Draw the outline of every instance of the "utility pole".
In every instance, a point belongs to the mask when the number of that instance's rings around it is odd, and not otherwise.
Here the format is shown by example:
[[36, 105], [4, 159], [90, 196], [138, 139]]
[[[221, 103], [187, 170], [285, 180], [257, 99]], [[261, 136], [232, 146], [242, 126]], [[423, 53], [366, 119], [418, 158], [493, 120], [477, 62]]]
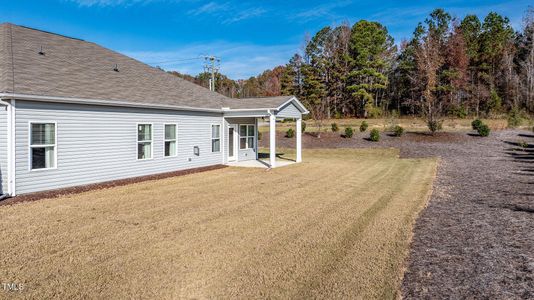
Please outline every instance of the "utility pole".
[[211, 77], [209, 81], [209, 88], [211, 91], [215, 91], [215, 73], [219, 71], [220, 65], [220, 58], [217, 57], [212, 55], [205, 55], [204, 57], [205, 61], [204, 66], [204, 72], [209, 73], [211, 73]]

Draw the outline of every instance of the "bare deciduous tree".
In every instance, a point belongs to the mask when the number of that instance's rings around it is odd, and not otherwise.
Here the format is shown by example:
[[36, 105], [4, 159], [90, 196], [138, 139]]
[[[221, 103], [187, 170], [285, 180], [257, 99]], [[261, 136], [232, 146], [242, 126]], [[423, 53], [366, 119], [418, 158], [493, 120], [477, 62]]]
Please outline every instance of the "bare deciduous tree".
[[436, 90], [438, 82], [438, 71], [444, 63], [444, 60], [440, 53], [440, 45], [439, 40], [435, 38], [433, 34], [426, 34], [422, 39], [416, 50], [415, 56], [416, 56], [417, 67], [422, 87], [422, 97], [421, 105], [427, 120], [430, 131], [435, 132], [439, 127], [439, 119], [443, 106], [438, 97], [436, 97]]

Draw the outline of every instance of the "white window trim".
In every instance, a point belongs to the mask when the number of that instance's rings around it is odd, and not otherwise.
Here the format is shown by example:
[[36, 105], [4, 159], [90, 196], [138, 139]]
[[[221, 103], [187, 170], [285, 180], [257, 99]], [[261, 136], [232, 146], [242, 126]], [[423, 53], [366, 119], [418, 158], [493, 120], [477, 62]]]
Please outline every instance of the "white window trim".
[[[57, 139], [58, 141], [57, 129], [58, 131], [57, 121], [48, 121], [29, 121], [28, 124], [28, 167], [30, 172], [39, 172], [43, 171], [54, 170], [58, 168], [58, 159], [57, 161], [58, 152]], [[54, 124], [55, 134], [55, 144], [31, 145], [32, 124]], [[47, 168], [33, 169], [32, 162], [32, 148], [45, 148], [47, 147], [54, 147], [54, 163], [55, 161], [54, 167]]]
[[[212, 123], [209, 128], [210, 130], [210, 143], [211, 153], [221, 153], [222, 151], [223, 146], [222, 143], [222, 130], [223, 126], [221, 124], [217, 123]], [[213, 138], [213, 126], [219, 126], [219, 138]], [[213, 151], [213, 140], [215, 140], [218, 139], [219, 141], [219, 151]]]
[[[150, 160], [154, 159], [154, 124], [150, 122], [137, 122], [136, 125], [135, 133], [136, 137], [135, 136], [136, 142], [136, 160], [139, 161], [143, 161]], [[139, 125], [151, 125], [151, 141], [150, 139], [151, 146], [151, 156], [150, 158], [146, 158], [140, 159], [139, 156], [139, 150], [138, 146], [140, 142], [138, 138], [138, 131]]]
[[[257, 139], [256, 134], [256, 125], [254, 124], [239, 124], [239, 146], [239, 150], [248, 150], [253, 149], [255, 148], [255, 144]], [[246, 133], [247, 131], [247, 135], [245, 136], [241, 136], [241, 129], [240, 131], [241, 126], [248, 126], [253, 126], [253, 135], [249, 136], [248, 133], [248, 127], [247, 128]], [[241, 148], [241, 138], [245, 138], [246, 142], [245, 145], [246, 147], [245, 148]], [[252, 145], [249, 145], [248, 142], [248, 138], [251, 138], [249, 137], [253, 137], [253, 141]]]
[[[164, 140], [163, 145], [163, 156], [164, 158], [168, 158], [177, 157], [178, 155], [178, 124], [176, 123], [165, 123], [164, 126], [163, 136]], [[173, 141], [175, 142], [175, 151], [174, 155], [165, 156], [165, 144], [166, 142], [170, 142]], [[164, 128], [168, 125], [174, 125], [175, 127], [175, 139], [167, 139], [165, 138], [166, 128]]]

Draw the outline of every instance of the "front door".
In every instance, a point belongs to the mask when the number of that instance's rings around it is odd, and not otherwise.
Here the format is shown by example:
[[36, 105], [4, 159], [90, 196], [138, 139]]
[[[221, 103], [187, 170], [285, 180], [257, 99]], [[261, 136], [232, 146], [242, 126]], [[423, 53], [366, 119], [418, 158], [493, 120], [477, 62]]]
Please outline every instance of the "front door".
[[236, 161], [237, 159], [237, 141], [238, 141], [236, 133], [236, 127], [237, 126], [233, 125], [229, 127], [229, 136], [228, 140], [229, 144], [228, 143], [229, 148], [228, 155], [228, 161]]

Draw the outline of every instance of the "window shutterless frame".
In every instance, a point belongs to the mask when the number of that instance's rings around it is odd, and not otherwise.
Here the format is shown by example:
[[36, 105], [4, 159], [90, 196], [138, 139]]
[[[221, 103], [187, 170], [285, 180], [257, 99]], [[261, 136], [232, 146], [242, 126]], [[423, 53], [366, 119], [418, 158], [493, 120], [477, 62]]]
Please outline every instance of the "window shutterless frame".
[[[163, 150], [163, 154], [164, 158], [175, 157], [178, 155], [178, 146], [177, 142], [178, 134], [178, 125], [175, 123], [165, 123], [164, 126], [164, 135]], [[170, 155], [167, 156], [165, 152], [166, 150], [166, 143], [168, 142], [174, 142], [175, 147], [174, 150], [174, 154]], [[174, 139], [167, 139], [166, 134], [166, 127], [169, 126], [175, 126], [175, 128], [174, 133], [175, 131]]]
[[[28, 168], [30, 172], [37, 172], [57, 169], [58, 163], [57, 155], [58, 153], [57, 141], [58, 137], [57, 133], [58, 127], [56, 121], [29, 121], [28, 124]], [[54, 144], [50, 144], [32, 145], [32, 124], [54, 124]], [[32, 148], [46, 148], [49, 147], [54, 147], [54, 167], [33, 169], [32, 161]]]
[[[136, 125], [135, 133], [136, 137], [136, 160], [140, 161], [153, 159], [154, 155], [154, 150], [153, 152], [154, 144], [153, 142], [154, 138], [154, 124], [149, 122], [137, 122]], [[139, 141], [139, 126], [141, 125], [150, 125], [151, 131], [151, 139], [149, 140], [143, 141]], [[139, 144], [143, 142], [150, 142], [150, 150], [151, 156], [148, 158], [139, 158]]]
[[[214, 153], [220, 153], [222, 148], [222, 125], [220, 124], [211, 124], [210, 128], [211, 144], [211, 152]], [[218, 137], [214, 137], [213, 134], [213, 128], [214, 126], [218, 126], [219, 130], [218, 129], [219, 135]], [[215, 141], [218, 140], [219, 142], [219, 149], [216, 151], [214, 151], [214, 141]]]
[[[239, 124], [239, 149], [242, 150], [254, 149], [255, 145], [256, 135], [256, 128], [255, 124]], [[246, 135], [242, 135], [242, 127], [246, 128], [245, 129], [244, 131]], [[244, 138], [244, 144], [240, 141]]]

